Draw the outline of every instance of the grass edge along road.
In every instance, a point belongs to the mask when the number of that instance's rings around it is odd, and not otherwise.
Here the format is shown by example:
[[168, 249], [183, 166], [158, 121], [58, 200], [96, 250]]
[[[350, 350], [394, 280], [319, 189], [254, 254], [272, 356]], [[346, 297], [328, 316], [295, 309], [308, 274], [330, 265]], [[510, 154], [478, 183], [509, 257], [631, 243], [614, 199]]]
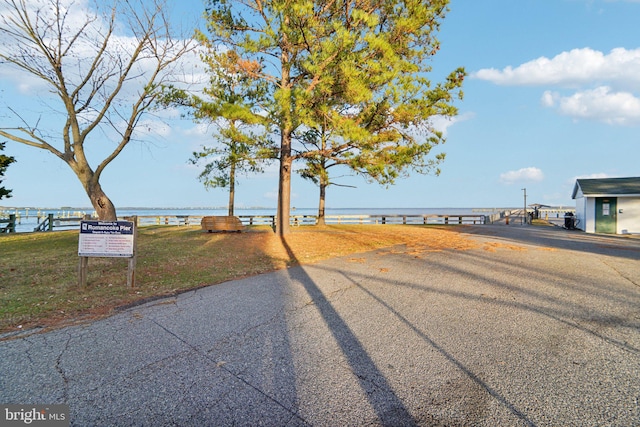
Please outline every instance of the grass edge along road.
[[448, 249], [468, 249], [476, 245], [458, 232], [465, 227], [414, 226], [408, 225], [334, 225], [321, 227], [297, 227], [286, 240], [290, 253], [270, 228], [252, 228], [242, 233], [207, 233], [196, 227], [151, 226], [138, 228], [136, 288], [126, 287], [127, 258], [90, 258], [88, 279], [86, 288], [78, 288], [78, 231], [62, 231], [50, 233], [24, 233], [0, 235], [1, 254], [0, 261], [0, 333], [20, 332], [27, 329], [56, 327], [107, 316], [119, 307], [132, 305], [152, 299], [236, 279], [330, 258], [404, 244], [416, 255], [429, 251]]

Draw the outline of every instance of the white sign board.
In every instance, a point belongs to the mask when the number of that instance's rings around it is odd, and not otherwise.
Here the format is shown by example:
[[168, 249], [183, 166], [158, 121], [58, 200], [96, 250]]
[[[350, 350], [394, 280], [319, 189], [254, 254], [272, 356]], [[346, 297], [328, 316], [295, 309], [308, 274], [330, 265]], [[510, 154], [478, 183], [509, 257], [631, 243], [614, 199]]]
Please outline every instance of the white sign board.
[[130, 221], [114, 221], [110, 222], [102, 221], [81, 221], [78, 254], [81, 257], [133, 257], [134, 247], [134, 224]]

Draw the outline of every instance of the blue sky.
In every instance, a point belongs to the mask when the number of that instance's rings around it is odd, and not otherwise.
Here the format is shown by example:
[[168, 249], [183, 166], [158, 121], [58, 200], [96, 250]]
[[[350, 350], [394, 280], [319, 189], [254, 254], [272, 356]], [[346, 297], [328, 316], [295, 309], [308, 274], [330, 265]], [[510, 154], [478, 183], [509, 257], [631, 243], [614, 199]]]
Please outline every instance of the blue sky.
[[[458, 66], [464, 66], [469, 74], [464, 86], [465, 99], [457, 104], [460, 113], [454, 120], [440, 124], [447, 134], [447, 143], [437, 149], [447, 154], [440, 176], [413, 174], [387, 189], [358, 177], [343, 177], [339, 182], [357, 188], [329, 187], [327, 194], [328, 208], [385, 207], [389, 208], [496, 207], [521, 206], [524, 187], [530, 203], [572, 206], [571, 191], [576, 177], [607, 177], [640, 176], [640, 28], [636, 22], [640, 14], [640, 0], [451, 0], [449, 13], [440, 30], [441, 49], [434, 59], [432, 81], [437, 82]], [[105, 171], [101, 185], [117, 207], [135, 206], [156, 207], [226, 206], [227, 196], [225, 189], [206, 190], [197, 179], [199, 170], [186, 162], [194, 150], [211, 142], [211, 131], [177, 118], [174, 111], [165, 125], [152, 125], [146, 142], [131, 144]], [[73, 172], [62, 161], [40, 150], [8, 141], [4, 153], [18, 159], [8, 169], [2, 185], [13, 190], [13, 197], [0, 201], [1, 206], [62, 207], [87, 207], [91, 205]], [[241, 177], [236, 198], [236, 207], [276, 207], [278, 173], [276, 163], [259, 176]], [[40, 107], [33, 88], [15, 71], [0, 65], [0, 105], [37, 113]], [[297, 178], [292, 183], [292, 207], [317, 207], [318, 191], [314, 185]], [[177, 0], [172, 3], [177, 17], [192, 21], [202, 12], [201, 0]], [[14, 125], [5, 113], [0, 113], [0, 128]]]

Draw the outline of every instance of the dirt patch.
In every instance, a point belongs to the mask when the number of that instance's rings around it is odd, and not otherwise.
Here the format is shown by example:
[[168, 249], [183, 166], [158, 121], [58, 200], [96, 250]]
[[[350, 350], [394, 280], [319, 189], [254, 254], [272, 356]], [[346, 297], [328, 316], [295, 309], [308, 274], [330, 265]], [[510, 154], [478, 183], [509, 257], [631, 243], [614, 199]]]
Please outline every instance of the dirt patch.
[[485, 242], [483, 248], [486, 251], [491, 252], [495, 252], [499, 249], [503, 249], [515, 251], [525, 251], [529, 250], [525, 247], [514, 245], [507, 244], [496, 242]]

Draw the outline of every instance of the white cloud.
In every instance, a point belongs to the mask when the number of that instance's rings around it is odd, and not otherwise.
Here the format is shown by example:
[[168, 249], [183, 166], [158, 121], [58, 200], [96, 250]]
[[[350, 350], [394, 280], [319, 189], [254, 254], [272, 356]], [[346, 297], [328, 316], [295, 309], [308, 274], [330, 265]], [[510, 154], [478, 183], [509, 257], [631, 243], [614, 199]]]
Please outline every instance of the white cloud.
[[473, 113], [465, 113], [460, 115], [452, 117], [439, 116], [435, 116], [431, 118], [431, 123], [433, 128], [441, 132], [446, 136], [449, 127], [450, 127], [456, 123], [471, 120], [476, 115]]
[[603, 86], [595, 89], [577, 92], [570, 96], [565, 96], [549, 91], [544, 92], [541, 100], [543, 105], [550, 108], [556, 108], [560, 113], [574, 118], [601, 121], [610, 124], [623, 125], [640, 124], [640, 99], [630, 92], [613, 92], [610, 87]]
[[548, 107], [553, 107], [557, 105], [561, 98], [561, 95], [557, 92], [545, 91], [542, 96], [541, 101], [542, 105]]
[[525, 63], [514, 68], [510, 66], [503, 69], [483, 69], [471, 75], [475, 78], [492, 82], [499, 85], [542, 86], [564, 88], [574, 88], [575, 92], [571, 94], [562, 94], [556, 91], [546, 90], [540, 99], [543, 106], [556, 109], [559, 113], [576, 119], [598, 121], [613, 125], [640, 125], [640, 49], [628, 50], [624, 48], [615, 48], [608, 54], [588, 48], [583, 48], [560, 53], [551, 59], [543, 57]]
[[205, 123], [195, 123], [183, 131], [183, 132], [186, 137], [193, 138], [200, 138], [204, 137], [209, 138], [210, 133], [210, 125]]
[[[82, 29], [82, 36], [76, 39], [63, 59], [62, 68], [69, 91], [76, 89], [84, 80], [108, 26], [111, 6], [108, 2], [96, 3], [85, 0], [60, 0], [61, 12], [66, 12], [62, 28], [64, 45], [73, 39], [74, 34]], [[36, 123], [45, 132], [55, 133], [51, 128], [57, 127], [58, 112], [63, 111], [55, 88], [44, 80], [5, 61], [0, 64], [0, 94], [4, 90], [12, 92], [18, 91], [25, 96], [22, 101], [29, 102], [28, 108], [20, 108], [16, 114], [8, 114], [3, 126], [12, 127], [24, 120], [30, 124]], [[115, 89], [122, 61], [125, 65], [135, 50], [138, 40], [127, 26], [127, 11], [116, 25], [116, 32], [110, 36], [108, 47], [94, 76], [97, 81], [90, 81], [78, 95], [79, 100], [92, 99], [91, 107], [102, 108], [104, 99], [100, 99]], [[141, 91], [156, 67], [157, 58], [146, 50], [140, 56], [108, 114], [110, 119], [103, 121], [105, 135], [115, 135], [106, 122], [119, 124], [121, 115], [128, 116], [127, 104], [131, 105], [138, 100]], [[197, 51], [193, 50], [182, 56], [177, 62], [166, 68], [156, 81], [179, 84], [185, 87], [200, 88], [207, 77]], [[166, 139], [172, 136], [172, 128], [166, 121], [176, 121], [180, 116], [180, 110], [169, 108], [146, 115], [136, 128], [134, 138], [146, 140]], [[30, 44], [16, 46], [16, 40], [5, 31], [0, 31], [0, 54], [9, 57], [18, 53], [27, 54], [27, 62], [48, 71], [46, 59]], [[49, 0], [29, 0], [24, 4], [34, 22], [37, 10], [41, 20], [55, 22], [54, 11]], [[7, 27], [15, 13], [7, 2], [0, 2], [0, 27]], [[174, 48], [161, 38], [157, 40], [161, 49], [166, 48], [170, 53], [181, 47], [183, 43], [194, 43], [188, 37], [181, 39], [178, 33]], [[95, 109], [87, 108], [80, 116], [82, 126], [95, 119], [98, 113]], [[9, 98], [0, 96], [0, 110], [11, 104]], [[38, 22], [42, 37], [48, 37], [44, 22]], [[102, 88], [95, 94], [90, 92], [97, 87]], [[42, 116], [47, 120], [39, 121]]]
[[500, 175], [500, 181], [507, 184], [512, 184], [518, 182], [539, 182], [543, 180], [544, 176], [543, 172], [539, 168], [533, 167], [528, 167], [517, 170], [505, 172]]
[[[65, 18], [60, 23], [62, 27], [62, 49], [70, 49], [63, 57], [61, 66], [68, 86], [73, 89], [85, 79], [89, 68], [93, 62], [107, 31], [110, 16], [112, 12], [109, 4], [96, 3], [98, 9], [93, 8], [87, 0], [62, 0], [59, 7]], [[109, 43], [95, 74], [106, 83], [106, 90], [113, 90], [119, 76], [120, 67], [126, 65], [140, 42], [138, 37], [131, 32], [126, 23], [129, 12], [124, 5], [121, 11], [122, 19], [116, 23], [116, 30], [109, 38]], [[165, 68], [157, 80], [192, 87], [200, 87], [208, 79], [197, 50], [192, 50], [183, 55], [177, 62]], [[0, 79], [8, 80], [24, 94], [46, 96], [55, 96], [56, 90], [43, 79], [25, 71], [19, 67], [7, 62], [0, 64]], [[27, 58], [25, 62], [46, 74], [50, 73], [48, 61], [43, 53], [27, 40], [11, 35], [6, 31], [0, 31], [0, 54], [13, 57], [20, 53]], [[126, 82], [121, 95], [137, 99], [140, 87], [146, 84], [151, 72], [155, 70], [158, 59], [148, 48], [140, 54]], [[53, 31], [47, 32], [41, 28], [56, 22], [55, 11], [48, 0], [29, 0], [24, 6], [45, 42], [55, 47], [57, 42]], [[173, 43], [160, 37], [156, 40], [159, 51], [166, 50], [170, 55], [182, 47], [184, 43], [194, 45], [189, 38], [190, 34], [184, 34], [185, 38], [180, 40], [181, 35], [174, 35]], [[15, 8], [0, 2], [0, 27], [11, 28], [11, 19], [17, 20]], [[94, 86], [90, 83], [87, 90], [91, 90]], [[16, 47], [17, 40], [23, 43]], [[112, 78], [105, 78], [109, 73]], [[36, 14], [41, 21], [36, 20]], [[48, 40], [50, 36], [55, 38]]]
[[545, 57], [541, 57], [523, 64], [514, 68], [509, 66], [501, 70], [493, 68], [480, 70], [471, 74], [474, 78], [485, 80], [501, 85], [556, 85], [573, 87], [599, 81], [607, 81], [623, 86], [631, 85], [636, 87], [640, 86], [640, 49], [628, 50], [624, 48], [616, 48], [606, 55], [602, 52], [587, 48], [582, 48], [560, 53], [551, 59]]

